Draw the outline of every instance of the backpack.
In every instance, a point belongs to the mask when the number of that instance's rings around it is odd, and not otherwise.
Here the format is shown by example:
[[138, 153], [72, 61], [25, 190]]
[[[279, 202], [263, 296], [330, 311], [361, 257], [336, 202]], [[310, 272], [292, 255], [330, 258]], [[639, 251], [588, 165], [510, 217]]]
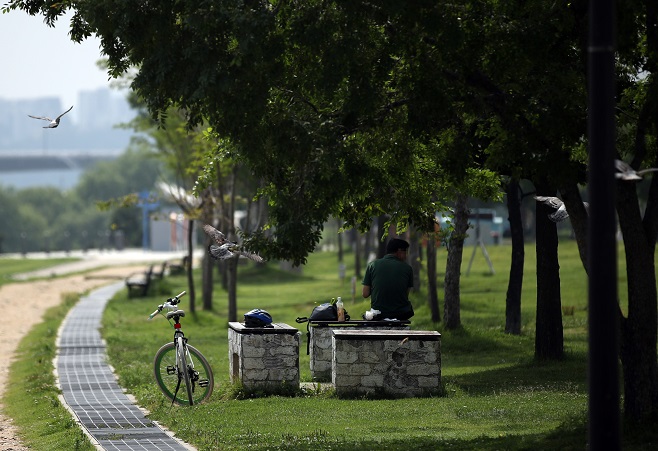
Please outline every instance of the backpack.
[[336, 305], [332, 303], [324, 303], [315, 307], [312, 312], [307, 321], [337, 321], [338, 317]]
[[[315, 307], [312, 311], [310, 317], [300, 317], [296, 318], [296, 322], [299, 323], [307, 322], [307, 355], [310, 355], [310, 323], [312, 321], [337, 321], [338, 319], [337, 307], [335, 304], [336, 300], [332, 298], [332, 302], [324, 303]], [[345, 320], [347, 321], [351, 318], [345, 309]]]

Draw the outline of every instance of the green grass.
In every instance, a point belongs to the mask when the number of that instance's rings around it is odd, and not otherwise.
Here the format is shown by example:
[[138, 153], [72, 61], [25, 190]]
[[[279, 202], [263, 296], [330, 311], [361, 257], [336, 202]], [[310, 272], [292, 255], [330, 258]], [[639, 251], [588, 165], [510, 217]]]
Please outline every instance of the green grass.
[[[229, 384], [226, 294], [216, 284], [213, 311], [200, 311], [185, 318], [182, 325], [192, 344], [205, 354], [215, 371], [217, 389], [209, 403], [191, 408], [171, 407], [156, 388], [150, 369], [156, 348], [171, 338], [172, 330], [161, 316], [149, 322], [145, 319], [162, 298], [128, 299], [122, 293], [108, 305], [103, 323], [103, 334], [108, 343], [112, 364], [117, 370], [121, 383], [151, 412], [150, 417], [172, 429], [177, 435], [202, 450], [229, 449], [444, 449], [583, 449], [586, 444], [587, 393], [586, 381], [587, 322], [587, 282], [574, 242], [563, 242], [560, 248], [563, 305], [574, 305], [574, 316], [564, 316], [565, 358], [559, 362], [540, 363], [534, 361], [535, 304], [536, 294], [534, 246], [527, 247], [522, 310], [523, 334], [516, 336], [504, 334], [505, 306], [510, 248], [505, 246], [488, 248], [496, 274], [491, 274], [482, 253], [477, 249], [469, 275], [465, 275], [473, 248], [465, 249], [461, 294], [462, 329], [448, 333], [430, 322], [425, 289], [414, 295], [415, 313], [413, 328], [442, 331], [442, 373], [445, 396], [431, 398], [391, 400], [339, 400], [331, 393], [300, 392], [295, 396], [254, 397]], [[313, 254], [301, 275], [280, 271], [271, 263], [263, 268], [240, 266], [238, 297], [239, 315], [255, 307], [268, 309], [276, 321], [295, 325], [295, 317], [309, 315], [314, 305], [342, 295], [349, 313], [355, 318], [368, 309], [367, 301], [352, 298], [350, 281], [340, 284], [336, 254]], [[636, 449], [649, 449], [657, 437], [647, 432], [624, 439]], [[301, 380], [311, 381], [304, 336], [300, 353]], [[185, 288], [184, 278], [167, 278], [172, 293]], [[351, 254], [346, 257], [347, 274], [353, 274]], [[441, 250], [439, 268], [445, 268], [445, 250]], [[305, 335], [305, 323], [298, 326]]]
[[22, 439], [30, 448], [44, 451], [75, 450], [94, 450], [94, 447], [78, 426], [69, 412], [63, 407], [58, 398], [60, 391], [56, 388], [53, 363], [56, 353], [56, 339], [57, 331], [67, 312], [80, 298], [69, 293], [61, 304], [46, 311], [43, 322], [35, 326], [21, 341], [17, 349], [17, 360], [11, 364], [6, 393], [3, 398], [5, 416], [9, 416], [19, 428]]
[[16, 274], [30, 272], [56, 266], [60, 264], [76, 261], [76, 258], [64, 258], [42, 259], [16, 258], [0, 258], [0, 285], [7, 283], [17, 282], [11, 278]]
[[[183, 318], [183, 327], [192, 344], [203, 352], [215, 371], [216, 387], [210, 402], [190, 408], [172, 406], [156, 388], [151, 365], [156, 349], [170, 339], [173, 331], [165, 319], [159, 316], [148, 322], [147, 317], [165, 298], [187, 288], [184, 276], [168, 277], [160, 283], [156, 296], [128, 299], [124, 291], [108, 304], [103, 320], [102, 333], [108, 344], [110, 361], [119, 376], [121, 385], [137, 397], [139, 404], [150, 411], [149, 418], [158, 421], [201, 450], [281, 449], [292, 450], [341, 449], [359, 450], [438, 449], [476, 450], [483, 449], [584, 449], [586, 445], [587, 399], [586, 373], [587, 333], [587, 281], [573, 241], [560, 242], [562, 304], [575, 306], [573, 316], [563, 316], [566, 357], [560, 362], [536, 362], [533, 357], [534, 347], [536, 291], [534, 246], [527, 246], [522, 308], [522, 335], [516, 336], [504, 334], [505, 307], [510, 247], [488, 247], [496, 274], [491, 274], [482, 253], [477, 249], [469, 275], [465, 275], [473, 248], [465, 248], [461, 293], [462, 329], [444, 332], [442, 323], [434, 324], [430, 321], [425, 288], [413, 296], [416, 314], [412, 321], [414, 329], [435, 330], [442, 332], [442, 397], [391, 400], [375, 399], [337, 399], [332, 392], [299, 391], [293, 396], [258, 397], [230, 384], [227, 336], [227, 296], [216, 280], [213, 311], [198, 311]], [[320, 253], [312, 255], [300, 275], [278, 270], [274, 262], [260, 268], [248, 264], [239, 268], [238, 311], [240, 315], [254, 307], [267, 308], [276, 321], [295, 325], [296, 317], [309, 315], [314, 305], [342, 295], [349, 313], [356, 318], [369, 307], [367, 301], [352, 298], [349, 278], [353, 271], [351, 254], [346, 256], [348, 280], [340, 284], [336, 254]], [[39, 406], [35, 412], [15, 420], [23, 430], [32, 428], [29, 417], [49, 414], [53, 401], [50, 381], [42, 381], [30, 388], [41, 393], [23, 397]], [[655, 449], [658, 439], [655, 428], [624, 433], [624, 449]], [[305, 335], [300, 350], [301, 380], [311, 381]], [[14, 399], [21, 397], [23, 389], [19, 382], [30, 377], [12, 370]], [[51, 424], [39, 423], [34, 434], [53, 439]], [[54, 346], [48, 334], [31, 339], [35, 346]], [[29, 368], [35, 356], [22, 350], [20, 361]], [[445, 268], [445, 249], [440, 250], [439, 268]], [[201, 287], [197, 280], [197, 307], [201, 304]], [[624, 294], [624, 278], [620, 275], [620, 294]], [[189, 309], [189, 298], [185, 297], [181, 308]], [[36, 373], [47, 371], [39, 366], [32, 370]], [[75, 449], [70, 443], [57, 449]], [[297, 327], [305, 334], [305, 323]], [[50, 449], [36, 444], [34, 449]]]

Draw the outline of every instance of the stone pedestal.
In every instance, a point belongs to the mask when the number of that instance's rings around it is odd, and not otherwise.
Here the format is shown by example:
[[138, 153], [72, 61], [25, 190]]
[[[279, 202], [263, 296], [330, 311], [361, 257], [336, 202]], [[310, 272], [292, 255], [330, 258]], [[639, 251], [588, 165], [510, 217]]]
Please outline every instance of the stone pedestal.
[[238, 322], [230, 322], [228, 334], [229, 348], [229, 368], [232, 382], [240, 381], [245, 388], [280, 388], [284, 383], [294, 387], [299, 387], [299, 356], [300, 332], [295, 328], [283, 323], [274, 323], [272, 328], [249, 328]]
[[376, 321], [355, 320], [346, 322], [328, 321], [313, 321], [309, 322], [309, 345], [310, 367], [311, 374], [314, 381], [323, 382], [330, 382], [332, 379], [332, 338], [334, 330], [409, 330], [410, 321]]
[[343, 329], [333, 331], [332, 381], [338, 396], [374, 395], [401, 397], [420, 397], [439, 392], [441, 384], [441, 368], [440, 335], [437, 331], [397, 330], [382, 331], [352, 330]]

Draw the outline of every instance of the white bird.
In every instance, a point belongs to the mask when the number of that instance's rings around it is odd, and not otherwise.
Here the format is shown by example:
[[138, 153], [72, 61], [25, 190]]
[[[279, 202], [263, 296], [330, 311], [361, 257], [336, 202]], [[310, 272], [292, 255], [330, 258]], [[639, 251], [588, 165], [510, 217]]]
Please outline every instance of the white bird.
[[[554, 222], [561, 222], [569, 217], [566, 207], [562, 200], [556, 197], [538, 196], [534, 196], [534, 199], [539, 202], [541, 202], [557, 210], [547, 216], [551, 219]], [[589, 205], [587, 202], [582, 202], [588, 212]]]
[[259, 263], [264, 261], [262, 257], [253, 253], [244, 251], [239, 248], [238, 244], [227, 240], [225, 236], [222, 232], [207, 224], [203, 226], [204, 231], [218, 244], [210, 244], [208, 247], [209, 254], [214, 258], [218, 260], [230, 259], [236, 255], [241, 255], [254, 261]]
[[72, 110], [73, 106], [71, 106], [68, 110], [56, 117], [54, 120], [48, 117], [44, 116], [37, 116], [27, 115], [30, 117], [35, 119], [44, 120], [49, 122], [49, 125], [42, 127], [45, 128], [55, 128], [59, 125], [61, 117], [65, 115], [67, 113]]
[[630, 165], [625, 162], [621, 160], [615, 159], [615, 166], [618, 172], [615, 175], [616, 178], [626, 181], [634, 181], [641, 180], [643, 175], [650, 172], [654, 172], [658, 171], [658, 168], [650, 168], [638, 171], [635, 171]]

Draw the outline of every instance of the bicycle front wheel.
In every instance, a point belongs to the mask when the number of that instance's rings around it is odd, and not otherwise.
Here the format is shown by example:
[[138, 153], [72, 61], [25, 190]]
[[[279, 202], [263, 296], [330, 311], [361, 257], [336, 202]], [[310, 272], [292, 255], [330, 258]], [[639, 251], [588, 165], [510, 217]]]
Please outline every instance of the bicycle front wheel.
[[189, 374], [192, 394], [188, 394], [183, 377], [183, 373], [178, 370], [180, 366], [174, 343], [170, 342], [164, 345], [157, 351], [154, 361], [154, 375], [160, 390], [172, 401], [180, 405], [193, 405], [207, 400], [213, 392], [214, 380], [212, 370], [206, 358], [195, 348], [189, 344], [185, 347], [187, 350], [185, 371]]

